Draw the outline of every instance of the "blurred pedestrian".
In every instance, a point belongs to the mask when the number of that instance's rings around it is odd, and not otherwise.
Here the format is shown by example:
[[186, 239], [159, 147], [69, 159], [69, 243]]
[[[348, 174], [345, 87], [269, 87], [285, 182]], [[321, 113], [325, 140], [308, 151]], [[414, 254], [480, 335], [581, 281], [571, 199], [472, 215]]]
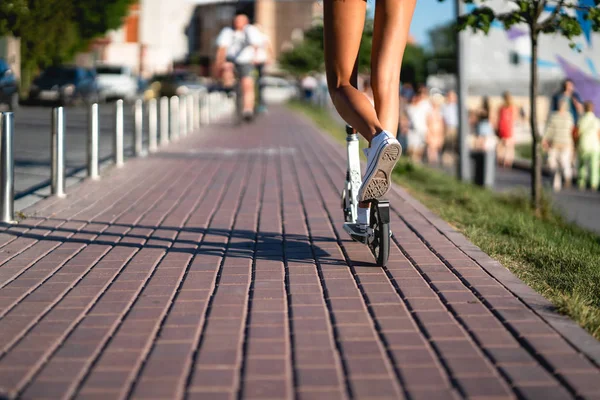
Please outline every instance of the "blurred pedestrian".
[[493, 135], [493, 126], [491, 122], [491, 112], [489, 99], [486, 95], [482, 100], [480, 108], [475, 112], [476, 124], [476, 137], [475, 147], [479, 150], [483, 150], [487, 148], [489, 141]]
[[453, 90], [447, 91], [445, 103], [442, 108], [442, 113], [444, 121], [444, 152], [453, 153], [457, 152], [458, 122], [458, 110], [457, 95]]
[[409, 103], [411, 102], [415, 93], [413, 86], [411, 83], [404, 83], [401, 88], [400, 91], [400, 95], [403, 99]]
[[518, 112], [514, 104], [511, 94], [507, 90], [503, 95], [503, 103], [500, 107], [498, 114], [497, 134], [499, 139], [499, 142], [497, 148], [497, 162], [505, 167], [511, 167], [514, 159], [514, 147], [515, 149], [514, 134], [515, 118]]
[[312, 100], [314, 92], [318, 86], [318, 82], [316, 78], [310, 74], [308, 74], [303, 77], [301, 81], [301, 85], [303, 92], [305, 101], [309, 102]]
[[423, 157], [426, 141], [428, 129], [428, 118], [431, 108], [426, 88], [422, 89], [412, 97], [412, 101], [407, 107], [407, 112], [410, 122], [410, 128], [408, 136], [408, 154], [414, 162], [421, 162]]
[[257, 112], [261, 113], [266, 111], [266, 104], [263, 96], [265, 67], [274, 61], [274, 55], [271, 40], [260, 24], [253, 24], [259, 32], [262, 40], [260, 45], [257, 49], [257, 53], [255, 59], [258, 78], [257, 105]]
[[583, 112], [583, 103], [579, 94], [576, 90], [574, 82], [570, 79], [565, 79], [559, 91], [552, 96], [551, 112], [555, 112], [558, 111], [560, 102], [563, 101], [567, 102], [567, 108], [572, 116], [574, 124], [572, 135], [574, 140], [576, 140], [578, 135], [577, 130], [577, 125], [579, 117]]
[[329, 97], [327, 80], [326, 74], [319, 74], [317, 79], [318, 83], [317, 89], [318, 97], [318, 104], [322, 107], [331, 107], [332, 103], [328, 100], [331, 98]]
[[588, 169], [590, 177], [590, 187], [594, 190], [598, 190], [600, 182], [600, 121], [594, 113], [594, 104], [590, 101], [584, 102], [584, 113], [581, 117], [578, 124], [579, 139], [578, 144], [579, 169], [578, 174], [578, 183], [581, 190], [585, 189], [588, 179]]
[[442, 115], [441, 109], [444, 98], [441, 94], [434, 94], [431, 98], [430, 102], [431, 106], [430, 110], [427, 116], [427, 136], [426, 140], [427, 148], [427, 159], [428, 163], [435, 164], [439, 164], [439, 156], [444, 143], [444, 119]]
[[362, 89], [363, 94], [367, 97], [374, 107], [373, 91], [370, 83], [370, 79], [368, 77], [364, 79], [363, 84], [363, 91]]
[[569, 102], [565, 100], [561, 100], [558, 105], [558, 111], [553, 112], [550, 117], [542, 143], [543, 148], [548, 151], [548, 164], [554, 175], [553, 182], [553, 190], [558, 191], [562, 189], [564, 179], [564, 186], [567, 187], [571, 186], [572, 173], [573, 138], [572, 133], [574, 125], [573, 117], [569, 110]]
[[398, 133], [397, 138], [403, 149], [408, 149], [408, 134], [409, 136], [411, 126], [409, 116], [408, 118], [407, 109], [408, 105], [406, 99], [400, 98], [399, 116]]

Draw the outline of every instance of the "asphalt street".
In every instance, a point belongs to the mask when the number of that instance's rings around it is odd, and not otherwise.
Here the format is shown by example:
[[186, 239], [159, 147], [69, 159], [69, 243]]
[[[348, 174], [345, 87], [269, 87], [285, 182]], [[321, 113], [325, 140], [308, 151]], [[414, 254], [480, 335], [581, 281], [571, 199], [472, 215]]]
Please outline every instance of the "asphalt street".
[[[15, 113], [14, 150], [15, 170], [15, 210], [17, 210], [47, 195], [51, 177], [51, 107], [20, 107]], [[80, 178], [85, 177], [86, 171], [88, 119], [88, 107], [82, 107], [66, 107], [64, 112], [65, 118], [65, 173], [68, 183], [72, 184]], [[105, 166], [110, 164], [113, 150], [113, 137], [115, 130], [115, 103], [108, 103], [99, 105], [99, 120], [100, 124], [99, 139], [99, 156], [101, 163]], [[133, 153], [133, 106], [125, 103], [124, 112], [124, 135], [125, 157], [131, 157]], [[145, 119], [143, 128], [147, 128], [147, 123]], [[143, 134], [147, 141], [147, 131]]]
[[[571, 188], [562, 190], [556, 193], [552, 193], [552, 198], [555, 205], [566, 218], [584, 228], [600, 233], [600, 192], [594, 192], [590, 190], [580, 191], [574, 185]], [[518, 189], [529, 190], [531, 181], [529, 171], [515, 169], [497, 168], [496, 173], [495, 190], [502, 191], [513, 190]], [[551, 185], [551, 179], [548, 177], [544, 177], [544, 186], [550, 193]]]

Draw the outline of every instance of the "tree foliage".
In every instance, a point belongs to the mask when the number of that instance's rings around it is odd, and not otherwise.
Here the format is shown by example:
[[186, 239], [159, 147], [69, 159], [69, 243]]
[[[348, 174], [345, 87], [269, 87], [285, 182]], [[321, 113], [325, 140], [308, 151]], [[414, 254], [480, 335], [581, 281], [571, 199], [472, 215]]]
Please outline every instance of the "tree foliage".
[[[588, 2], [582, 2], [578, 0], [506, 0], [511, 6], [511, 11], [497, 12], [484, 4], [488, 0], [479, 0], [480, 6], [468, 14], [460, 16], [458, 20], [458, 27], [462, 30], [469, 28], [474, 32], [481, 31], [485, 33], [489, 32], [492, 22], [497, 21], [502, 23], [506, 30], [517, 24], [523, 23], [531, 27], [531, 35], [558, 33], [570, 40], [583, 34], [583, 29], [576, 13], [580, 13], [584, 21], [589, 21], [594, 31], [600, 31], [600, 0], [592, 0]], [[467, 4], [474, 4], [475, 0], [462, 0]], [[553, 9], [546, 15], [542, 15], [546, 9]]]
[[291, 49], [282, 53], [279, 58], [280, 67], [292, 74], [296, 75], [300, 75], [312, 72], [321, 71], [324, 65], [323, 44], [323, 25], [316, 25], [305, 31], [303, 41], [297, 44]]
[[456, 73], [456, 53], [457, 49], [456, 36], [456, 24], [453, 22], [435, 27], [428, 32], [431, 47], [426, 53], [427, 71], [430, 75], [442, 72], [447, 73]]
[[76, 1], [68, 0], [0, 0], [0, 34], [11, 34], [21, 38], [22, 76], [22, 87], [27, 88], [36, 70], [50, 65], [63, 63], [70, 60], [77, 51], [84, 49], [88, 45], [90, 40], [120, 26], [124, 17], [134, 0], [80, 0]]
[[469, 29], [474, 32], [483, 32], [487, 34], [495, 21], [501, 22], [506, 30], [518, 24], [524, 24], [528, 26], [532, 50], [532, 57], [530, 73], [530, 125], [532, 136], [533, 161], [532, 172], [532, 203], [536, 210], [540, 210], [542, 198], [541, 173], [541, 138], [537, 123], [537, 96], [538, 92], [537, 61], [537, 49], [539, 36], [547, 34], [561, 35], [571, 41], [571, 47], [575, 46], [573, 39], [585, 33], [582, 24], [587, 24], [593, 31], [600, 31], [600, 0], [505, 0], [505, 4], [509, 5], [508, 10], [497, 11], [486, 5], [486, 0], [462, 0], [468, 4], [478, 3], [480, 6], [465, 15], [459, 15], [457, 22], [458, 29], [463, 30]]
[[103, 34], [109, 30], [118, 28], [123, 23], [123, 17], [127, 15], [130, 5], [135, 1], [131, 0], [104, 0], [100, 1], [94, 0], [81, 1], [73, 2], [74, 12], [74, 18], [78, 26], [79, 35], [82, 40], [88, 40]]
[[[308, 73], [324, 71], [325, 64], [324, 57], [324, 51], [323, 26], [319, 24], [308, 29], [304, 34], [304, 40], [292, 49], [282, 53], [279, 58], [279, 64], [281, 68], [295, 75], [300, 75]], [[424, 74], [425, 56], [423, 51], [419, 46], [407, 45], [403, 61], [403, 70], [407, 80], [411, 82], [423, 82], [425, 78]], [[367, 20], [364, 28], [359, 51], [359, 71], [366, 74], [370, 71], [373, 30], [373, 20]]]

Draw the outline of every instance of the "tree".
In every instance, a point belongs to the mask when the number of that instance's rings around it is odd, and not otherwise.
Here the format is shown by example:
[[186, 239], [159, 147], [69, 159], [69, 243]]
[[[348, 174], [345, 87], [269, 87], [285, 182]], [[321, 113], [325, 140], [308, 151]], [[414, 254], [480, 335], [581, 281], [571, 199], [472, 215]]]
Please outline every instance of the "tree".
[[450, 23], [435, 27], [428, 32], [431, 46], [426, 55], [427, 70], [429, 74], [442, 73], [440, 72], [456, 74], [456, 53], [457, 49], [456, 40], [456, 27], [455, 23]]
[[135, 0], [79, 0], [75, 2], [71, 0], [1, 0], [0, 5], [0, 34], [10, 33], [21, 38], [22, 73], [21, 88], [26, 91], [37, 69], [66, 62], [72, 58], [76, 52], [86, 48], [90, 40], [120, 26], [123, 18], [127, 13], [130, 5]]
[[127, 15], [130, 6], [136, 0], [105, 0], [101, 1], [93, 0], [82, 0], [74, 2], [74, 19], [77, 23], [80, 40], [87, 41], [105, 33], [110, 30], [116, 29], [122, 25], [123, 17]]
[[[318, 24], [305, 31], [304, 40], [292, 49], [284, 52], [280, 55], [279, 62], [280, 67], [289, 72], [295, 75], [300, 75], [324, 70], [323, 35], [323, 26]], [[420, 47], [408, 44], [406, 49], [403, 61], [403, 70], [409, 73], [403, 73], [408, 81], [415, 83], [420, 83], [424, 81], [424, 75], [425, 57], [424, 52]], [[373, 35], [373, 20], [367, 20], [364, 28], [359, 51], [359, 71], [367, 74], [370, 70], [372, 41]]]
[[400, 77], [402, 82], [410, 83], [416, 86], [425, 82], [426, 76], [426, 62], [427, 58], [425, 52], [422, 47], [411, 44], [407, 44], [404, 53], [402, 62], [401, 75]]
[[303, 41], [291, 49], [282, 53], [279, 58], [279, 63], [281, 68], [295, 75], [302, 75], [308, 73], [322, 70], [324, 66], [323, 43], [323, 25], [316, 25], [305, 31]]
[[[485, 5], [486, 0], [480, 0], [481, 6], [469, 13], [458, 17], [458, 29], [463, 30], [470, 28], [473, 32], [481, 32], [488, 33], [493, 22], [499, 20], [507, 30], [518, 24], [524, 24], [528, 26], [531, 46], [530, 89], [530, 124], [532, 136], [532, 148], [533, 158], [531, 186], [531, 196], [532, 204], [537, 211], [541, 211], [542, 185], [542, 165], [541, 136], [537, 124], [538, 66], [538, 45], [540, 36], [546, 34], [558, 34], [571, 41], [571, 46], [575, 47], [573, 39], [583, 34], [582, 21], [590, 26], [594, 31], [600, 31], [600, 0], [506, 0], [512, 6], [508, 12], [498, 13]], [[471, 5], [475, 0], [462, 0]]]

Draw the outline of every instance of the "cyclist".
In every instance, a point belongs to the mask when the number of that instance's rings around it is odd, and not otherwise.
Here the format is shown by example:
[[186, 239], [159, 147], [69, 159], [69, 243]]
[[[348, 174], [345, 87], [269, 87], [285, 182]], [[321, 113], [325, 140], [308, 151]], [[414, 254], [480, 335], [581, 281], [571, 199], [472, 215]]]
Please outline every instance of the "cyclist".
[[398, 125], [400, 104], [399, 99], [400, 71], [409, 29], [417, 0], [376, 0], [371, 60], [371, 85], [373, 93], [374, 104], [352, 84], [356, 81], [357, 67], [356, 63], [366, 15], [366, 0], [324, 0], [324, 43], [326, 72], [329, 90], [332, 101], [340, 116], [369, 142], [369, 148], [364, 150], [367, 156], [367, 166], [362, 185], [358, 193], [359, 205], [356, 230], [360, 233], [366, 233], [369, 222], [369, 204], [365, 201], [382, 198], [389, 190], [391, 185], [391, 173], [400, 155], [401, 147], [395, 136]]
[[220, 72], [226, 61], [234, 64], [241, 91], [242, 99], [242, 115], [245, 120], [251, 120], [254, 114], [255, 97], [254, 86], [254, 80], [252, 74], [258, 61], [257, 56], [259, 47], [262, 45], [263, 39], [260, 31], [250, 24], [247, 15], [238, 12], [234, 17], [232, 27], [226, 27], [222, 29], [216, 41], [217, 47], [214, 69], [216, 75]]
[[274, 54], [270, 38], [261, 25], [255, 23], [254, 26], [259, 31], [262, 36], [262, 42], [255, 57], [257, 73], [258, 85], [257, 96], [258, 94], [257, 102], [258, 106], [256, 110], [260, 113], [266, 111], [266, 105], [263, 94], [264, 85], [263, 78], [265, 75], [266, 66], [270, 64], [274, 59]]

